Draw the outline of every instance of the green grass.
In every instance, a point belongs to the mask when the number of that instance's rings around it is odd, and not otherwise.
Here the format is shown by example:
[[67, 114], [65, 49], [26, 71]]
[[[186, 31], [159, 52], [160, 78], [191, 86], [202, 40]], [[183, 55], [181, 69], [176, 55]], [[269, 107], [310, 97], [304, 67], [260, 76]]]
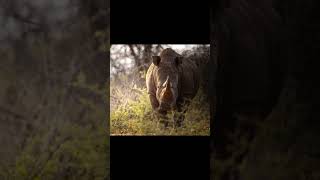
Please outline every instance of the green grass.
[[[111, 131], [111, 135], [182, 135], [195, 135], [206, 136], [210, 134], [210, 118], [209, 105], [200, 88], [198, 93], [189, 106], [185, 115], [185, 119], [182, 126], [177, 128], [177, 127], [170, 126], [166, 128], [160, 123], [156, 115], [153, 111], [145, 88], [125, 88], [120, 88], [111, 82], [111, 97], [118, 99], [115, 100], [116, 104], [112, 104], [111, 113], [111, 120], [110, 125]], [[169, 113], [168, 118], [172, 120], [173, 113]]]

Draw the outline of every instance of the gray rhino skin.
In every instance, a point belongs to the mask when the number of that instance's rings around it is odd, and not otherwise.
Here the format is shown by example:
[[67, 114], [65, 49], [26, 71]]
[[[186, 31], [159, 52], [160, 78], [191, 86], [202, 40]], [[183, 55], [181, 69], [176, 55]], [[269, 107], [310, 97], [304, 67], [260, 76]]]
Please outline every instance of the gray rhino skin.
[[147, 91], [149, 95], [150, 101], [153, 109], [163, 114], [164, 114], [169, 110], [176, 109], [180, 111], [183, 104], [187, 102], [186, 99], [192, 99], [196, 94], [199, 87], [199, 75], [198, 68], [194, 62], [187, 58], [185, 58], [170, 48], [167, 48], [162, 51], [159, 56], [152, 56], [152, 63], [147, 71], [146, 80]]

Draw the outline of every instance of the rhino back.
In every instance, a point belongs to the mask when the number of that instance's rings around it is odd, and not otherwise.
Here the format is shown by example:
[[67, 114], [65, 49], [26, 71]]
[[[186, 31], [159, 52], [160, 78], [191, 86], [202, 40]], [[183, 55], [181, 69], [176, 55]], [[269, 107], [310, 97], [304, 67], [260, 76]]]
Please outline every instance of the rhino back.
[[183, 59], [182, 63], [179, 69], [179, 73], [181, 82], [180, 88], [180, 96], [186, 98], [193, 98], [197, 92], [197, 91], [199, 87], [199, 81], [198, 68], [194, 62], [193, 62], [189, 59]]

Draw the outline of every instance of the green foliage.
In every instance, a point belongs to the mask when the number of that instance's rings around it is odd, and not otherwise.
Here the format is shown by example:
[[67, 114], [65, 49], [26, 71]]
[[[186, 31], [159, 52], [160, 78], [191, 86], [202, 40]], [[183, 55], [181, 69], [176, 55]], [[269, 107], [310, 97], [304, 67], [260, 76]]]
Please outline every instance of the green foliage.
[[[100, 54], [109, 52], [109, 27], [92, 28], [94, 24], [100, 24], [97, 20], [90, 22], [86, 14], [87, 10], [83, 12], [79, 6], [83, 3], [78, 3], [75, 7], [80, 10], [76, 19], [70, 17], [60, 22], [63, 26], [56, 27], [52, 31], [50, 23], [45, 33], [35, 32], [27, 28], [21, 37], [13, 38], [6, 38], [0, 51], [1, 58], [0, 82], [2, 86], [0, 93], [1, 98], [9, 97], [11, 104], [5, 101], [0, 105], [15, 115], [6, 115], [2, 119], [0, 138], [5, 148], [0, 153], [0, 179], [28, 180], [73, 179], [109, 179], [109, 131], [105, 106], [106, 96], [106, 88], [102, 82], [105, 78], [103, 70], [108, 60], [101, 58]], [[100, 6], [97, 12], [105, 12], [105, 6]], [[17, 119], [18, 115], [22, 115], [22, 119]], [[40, 13], [39, 17], [46, 17]], [[15, 23], [24, 23], [15, 20]], [[21, 25], [17, 25], [18, 30]]]
[[[106, 172], [108, 167], [107, 162], [107, 150], [108, 146], [104, 127], [102, 126], [93, 127], [89, 125], [84, 127], [73, 123], [66, 122], [61, 128], [46, 131], [42, 134], [38, 134], [29, 138], [27, 146], [17, 159], [14, 175], [15, 179], [76, 179], [102, 179], [107, 176]], [[48, 143], [48, 138], [52, 142]]]
[[[77, 96], [71, 94], [77, 98], [77, 103], [68, 101], [66, 97], [66, 88], [56, 85], [50, 87], [50, 93], [38, 94], [30, 97], [29, 93], [21, 103], [28, 102], [28, 107], [34, 107], [32, 103], [36, 104], [43, 107], [42, 112], [36, 114], [42, 118], [29, 120], [35, 128], [29, 132], [30, 136], [26, 136], [23, 145], [19, 146], [19, 153], [16, 154], [9, 166], [1, 164], [0, 169], [0, 179], [10, 179], [23, 180], [27, 179], [38, 180], [44, 179], [48, 180], [53, 179], [101, 179], [101, 180], [109, 176], [109, 149], [108, 128], [104, 106], [97, 104], [92, 96]], [[70, 83], [68, 88], [85, 90], [89, 95], [93, 94], [101, 98], [102, 102], [105, 98], [105, 88], [99, 88], [97, 83], [88, 83], [87, 77], [84, 71], [80, 70], [75, 79]], [[86, 113], [82, 120], [78, 119], [74, 119], [83, 108]], [[47, 106], [43, 105], [41, 100], [39, 101], [38, 97], [43, 97], [49, 102]], [[38, 87], [33, 86], [36, 78], [28, 81], [31, 88]], [[63, 107], [61, 112], [59, 107]], [[16, 75], [12, 73], [13, 78]], [[45, 110], [50, 111], [48, 114]], [[6, 72], [7, 78], [9, 74]], [[26, 89], [19, 89], [22, 91]]]
[[[109, 143], [107, 127], [108, 127], [105, 117], [105, 110], [93, 102], [91, 98], [79, 97], [78, 102], [78, 106], [74, 106], [73, 109], [82, 108], [86, 108], [87, 113], [84, 117], [85, 121], [69, 119], [65, 120], [60, 120], [50, 123], [52, 124], [43, 123], [37, 126], [37, 131], [27, 139], [26, 144], [21, 153], [16, 159], [15, 167], [8, 177], [14, 177], [14, 179], [85, 179], [103, 179], [108, 176], [109, 168]], [[91, 85], [86, 83], [86, 77], [81, 71], [75, 83], [72, 83], [73, 87], [83, 88], [95, 94], [101, 94], [102, 90], [97, 88], [95, 84]], [[68, 114], [75, 113], [70, 111]], [[54, 97], [60, 97], [58, 95]]]
[[[177, 127], [171, 126], [164, 128], [163, 124], [159, 123], [158, 116], [153, 112], [146, 89], [134, 87], [130, 90], [117, 88], [115, 84], [111, 83], [111, 88], [112, 88], [111, 92], [119, 92], [117, 93], [113, 93], [112, 96], [120, 99], [111, 112], [111, 122], [110, 126], [111, 130], [111, 135], [205, 135], [203, 136], [209, 135], [210, 131], [209, 114], [209, 105], [202, 94], [202, 90], [200, 90], [196, 97], [192, 101], [185, 116], [185, 119], [182, 127]], [[173, 112], [168, 115], [170, 121], [173, 122]], [[122, 91], [131, 91], [131, 96], [124, 96], [126, 93]]]

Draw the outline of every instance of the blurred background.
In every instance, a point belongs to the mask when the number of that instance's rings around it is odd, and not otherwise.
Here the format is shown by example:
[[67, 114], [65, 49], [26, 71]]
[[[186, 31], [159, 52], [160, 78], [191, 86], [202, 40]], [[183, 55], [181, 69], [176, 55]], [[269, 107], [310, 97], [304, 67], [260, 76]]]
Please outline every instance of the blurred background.
[[162, 50], [166, 48], [170, 48], [174, 49], [177, 53], [181, 53], [185, 52], [185, 53], [196, 50], [200, 51], [204, 51], [208, 50], [209, 45], [191, 45], [173, 44], [163, 45], [165, 44], [149, 45], [142, 45], [139, 44], [135, 45], [112, 45], [110, 51], [111, 55], [110, 78], [115, 78], [122, 73], [128, 74], [137, 73], [145, 73], [151, 63], [151, 56], [159, 55]]
[[109, 136], [106, 109], [106, 85], [107, 77], [105, 72], [109, 70], [107, 61], [109, 46], [109, 16], [110, 8], [108, 0], [96, 0], [92, 1], [82, 0], [36, 0], [32, 1], [24, 0], [0, 0], [0, 86], [0, 179], [86, 179], [109, 179]]

